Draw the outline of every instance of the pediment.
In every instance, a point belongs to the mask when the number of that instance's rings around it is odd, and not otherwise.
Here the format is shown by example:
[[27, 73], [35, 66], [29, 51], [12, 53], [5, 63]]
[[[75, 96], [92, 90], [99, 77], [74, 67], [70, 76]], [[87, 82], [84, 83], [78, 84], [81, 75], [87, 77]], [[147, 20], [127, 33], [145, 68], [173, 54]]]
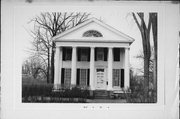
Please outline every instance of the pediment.
[[[107, 42], [105, 41], [112, 42], [127, 42], [131, 44], [134, 40], [134, 39], [123, 33], [102, 22], [94, 18], [93, 18], [91, 19], [90, 19], [81, 24], [70, 29], [54, 37], [53, 36], [53, 40], [57, 42], [60, 41], [85, 41], [83, 42], [90, 41], [94, 41]], [[91, 31], [93, 34], [95, 31], [95, 34], [85, 35], [84, 34], [89, 31]], [[100, 34], [96, 34], [97, 31]]]

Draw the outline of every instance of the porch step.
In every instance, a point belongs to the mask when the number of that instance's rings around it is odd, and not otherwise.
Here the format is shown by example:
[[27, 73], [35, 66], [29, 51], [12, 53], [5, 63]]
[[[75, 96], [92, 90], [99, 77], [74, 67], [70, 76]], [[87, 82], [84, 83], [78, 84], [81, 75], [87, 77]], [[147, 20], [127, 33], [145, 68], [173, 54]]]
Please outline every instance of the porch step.
[[108, 96], [108, 91], [104, 90], [96, 90], [95, 89], [94, 94], [95, 99], [106, 99], [110, 96]]

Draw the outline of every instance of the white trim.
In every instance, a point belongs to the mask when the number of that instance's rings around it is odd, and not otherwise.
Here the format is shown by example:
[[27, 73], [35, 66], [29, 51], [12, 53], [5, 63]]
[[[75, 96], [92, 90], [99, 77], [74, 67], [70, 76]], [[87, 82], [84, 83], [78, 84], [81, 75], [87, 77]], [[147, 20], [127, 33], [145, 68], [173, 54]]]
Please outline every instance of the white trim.
[[109, 42], [105, 43], [101, 43], [91, 42], [87, 43], [83, 42], [56, 42], [56, 46], [71, 47], [75, 46], [78, 47], [110, 47], [111, 46], [115, 48], [115, 47], [120, 48], [124, 48], [128, 47], [129, 49], [129, 44], [127, 43], [107, 43]]
[[[94, 73], [95, 71], [95, 79], [94, 77], [95, 85], [95, 89], [98, 90], [107, 90], [107, 83], [106, 85], [107, 81], [107, 68], [104, 66], [96, 66], [95, 69]], [[103, 76], [104, 76], [103, 81], [104, 81], [102, 87], [99, 87], [98, 89], [98, 83], [97, 85], [98, 81], [97, 74], [97, 69], [104, 69]]]
[[102, 43], [106, 42], [104, 43], [108, 42], [109, 43], [110, 42], [115, 43], [113, 42], [118, 43], [130, 43], [131, 45], [132, 42], [125, 40], [121, 38], [117, 39], [108, 39], [100, 37], [96, 37], [98, 38], [94, 37], [93, 38], [91, 37], [87, 37], [83, 38], [78, 38], [66, 39], [62, 39], [58, 40], [60, 39], [57, 40], [57, 39], [53, 41], [58, 42], [97, 42]]

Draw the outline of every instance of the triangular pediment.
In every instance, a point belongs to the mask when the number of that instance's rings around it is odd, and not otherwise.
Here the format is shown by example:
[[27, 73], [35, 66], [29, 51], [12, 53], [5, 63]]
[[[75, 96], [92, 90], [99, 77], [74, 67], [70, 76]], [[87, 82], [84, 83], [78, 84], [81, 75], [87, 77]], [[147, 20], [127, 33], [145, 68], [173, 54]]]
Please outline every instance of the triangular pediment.
[[[129, 43], [131, 44], [134, 40], [134, 39], [123, 33], [102, 22], [96, 19], [96, 18], [92, 18], [84, 22], [79, 25], [72, 28], [54, 37], [53, 36], [53, 40], [57, 42], [60, 41], [86, 41], [97, 41], [104, 42], [102, 41], [115, 42], [120, 42]], [[94, 36], [92, 36], [86, 37], [88, 36], [83, 36], [84, 33], [88, 31], [96, 31], [103, 35], [98, 37]]]

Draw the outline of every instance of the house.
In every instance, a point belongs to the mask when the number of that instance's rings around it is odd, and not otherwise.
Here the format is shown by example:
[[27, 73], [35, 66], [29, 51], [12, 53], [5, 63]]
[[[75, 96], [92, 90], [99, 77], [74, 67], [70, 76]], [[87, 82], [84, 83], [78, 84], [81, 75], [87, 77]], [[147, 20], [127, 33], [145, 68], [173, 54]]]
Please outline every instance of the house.
[[129, 87], [130, 83], [129, 64], [129, 52], [131, 43], [133, 43], [134, 39], [123, 33], [100, 21], [95, 18], [91, 18], [83, 23], [68, 30], [52, 38], [55, 42], [56, 46], [55, 59], [55, 75], [54, 84], [57, 89], [58, 85], [73, 86], [87, 86], [91, 90], [97, 90], [118, 91], [122, 91], [122, 87], [123, 88]]

